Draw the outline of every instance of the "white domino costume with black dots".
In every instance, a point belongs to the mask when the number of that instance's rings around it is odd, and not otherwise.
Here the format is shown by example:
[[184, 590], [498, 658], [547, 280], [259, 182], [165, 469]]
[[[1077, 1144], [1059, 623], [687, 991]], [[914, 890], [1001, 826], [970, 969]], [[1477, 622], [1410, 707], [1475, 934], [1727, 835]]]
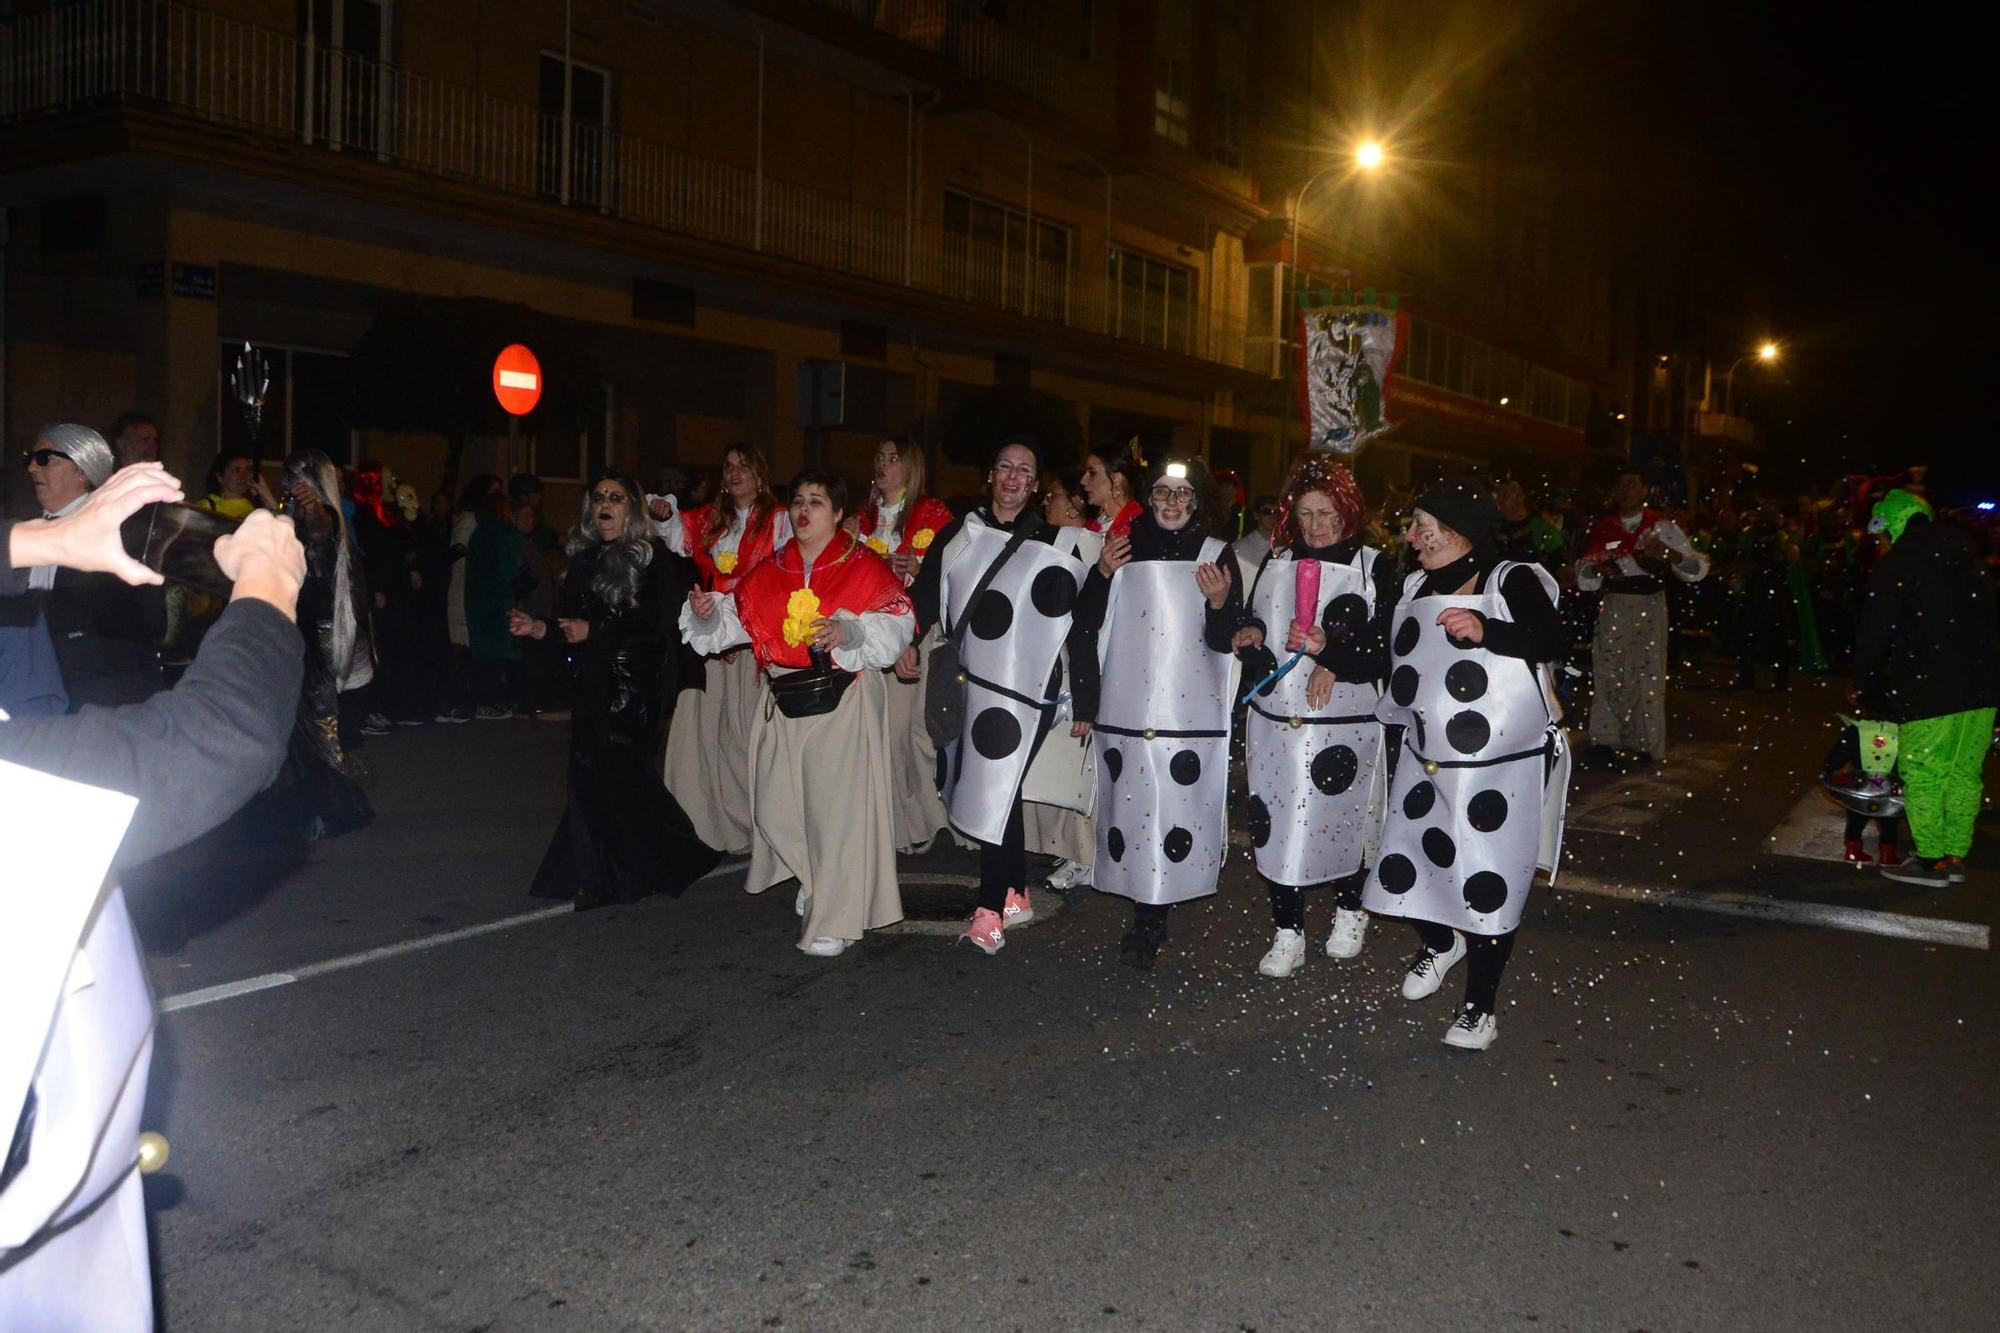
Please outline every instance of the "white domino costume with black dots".
[[[1501, 562], [1472, 593], [1418, 596], [1429, 574], [1412, 574], [1392, 618], [1390, 686], [1377, 711], [1384, 723], [1404, 726], [1404, 745], [1391, 791], [1378, 862], [1362, 898], [1366, 910], [1437, 924], [1479, 936], [1505, 936], [1518, 926], [1537, 866], [1554, 873], [1567, 780], [1567, 758], [1538, 659], [1493, 651], [1517, 617], [1502, 586], [1529, 570], [1553, 610], [1560, 592], [1546, 570]], [[1475, 611], [1487, 622], [1487, 641], [1479, 645], [1450, 639], [1437, 618], [1452, 607]]]

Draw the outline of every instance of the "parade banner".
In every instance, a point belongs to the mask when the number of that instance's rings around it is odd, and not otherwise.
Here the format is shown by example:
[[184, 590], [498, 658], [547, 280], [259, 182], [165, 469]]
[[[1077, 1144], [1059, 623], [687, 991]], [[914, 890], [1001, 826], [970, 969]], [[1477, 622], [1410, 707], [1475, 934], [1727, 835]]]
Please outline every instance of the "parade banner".
[[1390, 377], [1402, 348], [1402, 317], [1393, 294], [1378, 304], [1371, 291], [1356, 300], [1352, 293], [1302, 293], [1300, 301], [1303, 410], [1311, 449], [1351, 458], [1372, 440], [1393, 428], [1383, 413]]

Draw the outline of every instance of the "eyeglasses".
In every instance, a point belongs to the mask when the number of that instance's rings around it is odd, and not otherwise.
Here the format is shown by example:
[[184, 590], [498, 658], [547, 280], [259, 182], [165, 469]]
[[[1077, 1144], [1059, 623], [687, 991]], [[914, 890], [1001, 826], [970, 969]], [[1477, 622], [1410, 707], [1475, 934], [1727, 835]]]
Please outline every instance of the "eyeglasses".
[[1185, 504], [1192, 503], [1196, 495], [1194, 489], [1187, 487], [1156, 486], [1150, 494], [1155, 503], [1176, 503]]
[[67, 455], [49, 447], [23, 452], [22, 457], [23, 466], [38, 466], [46, 468], [57, 458], [67, 459]]

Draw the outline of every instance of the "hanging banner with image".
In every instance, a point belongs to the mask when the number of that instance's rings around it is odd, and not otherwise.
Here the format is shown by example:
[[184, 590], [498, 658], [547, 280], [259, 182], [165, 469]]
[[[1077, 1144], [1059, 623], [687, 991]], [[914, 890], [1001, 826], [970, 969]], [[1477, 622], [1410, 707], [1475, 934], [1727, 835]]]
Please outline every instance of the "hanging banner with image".
[[1401, 319], [1394, 294], [1379, 304], [1370, 291], [1358, 302], [1351, 293], [1342, 294], [1337, 303], [1331, 293], [1301, 293], [1303, 373], [1301, 380], [1310, 449], [1351, 457], [1369, 442], [1392, 428], [1384, 413], [1391, 374], [1402, 347]]

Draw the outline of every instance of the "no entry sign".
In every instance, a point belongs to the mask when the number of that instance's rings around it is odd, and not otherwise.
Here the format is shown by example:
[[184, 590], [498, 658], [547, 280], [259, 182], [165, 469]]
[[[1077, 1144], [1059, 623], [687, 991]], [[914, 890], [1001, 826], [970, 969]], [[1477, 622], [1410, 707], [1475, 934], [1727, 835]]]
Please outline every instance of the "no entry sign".
[[525, 415], [535, 408], [542, 393], [542, 375], [538, 360], [528, 348], [518, 343], [506, 347], [497, 356], [493, 366], [492, 385], [497, 400], [504, 410], [515, 416]]

